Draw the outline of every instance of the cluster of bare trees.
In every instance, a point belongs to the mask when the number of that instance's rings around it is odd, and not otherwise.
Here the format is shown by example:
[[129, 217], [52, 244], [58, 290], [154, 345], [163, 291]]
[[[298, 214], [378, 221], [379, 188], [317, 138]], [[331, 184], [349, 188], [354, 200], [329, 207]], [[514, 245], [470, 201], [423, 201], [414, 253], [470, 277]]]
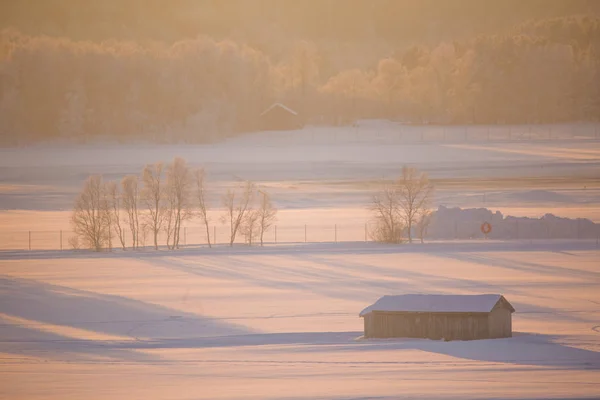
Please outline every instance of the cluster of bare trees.
[[[159, 236], [165, 236], [165, 246], [170, 250], [179, 249], [181, 241], [181, 231], [184, 222], [197, 217], [205, 227], [208, 246], [212, 247], [209, 225], [211, 221], [207, 196], [206, 177], [204, 169], [192, 169], [184, 159], [178, 157], [168, 164], [159, 163], [146, 165], [143, 170], [141, 176], [127, 175], [119, 182], [105, 182], [101, 175], [92, 175], [85, 182], [82, 190], [76, 200], [71, 220], [75, 235], [69, 242], [75, 248], [83, 247], [98, 251], [119, 246], [124, 250], [129, 247], [136, 249], [144, 246], [149, 234], [155, 249], [159, 249]], [[229, 245], [233, 245], [239, 232], [243, 235], [250, 246], [259, 238], [262, 246], [264, 232], [272, 226], [276, 219], [277, 210], [273, 205], [267, 192], [257, 190], [256, 185], [247, 181], [243, 186], [230, 188], [221, 200], [224, 211], [221, 221], [229, 224], [230, 232]], [[128, 247], [126, 232], [128, 228], [130, 240]]]
[[380, 190], [373, 195], [369, 208], [373, 214], [374, 224], [370, 234], [373, 240], [386, 243], [401, 243], [405, 241], [405, 236], [411, 244], [415, 232], [422, 243], [431, 220], [431, 212], [430, 208], [433, 192], [433, 187], [426, 173], [418, 171], [416, 168], [404, 166], [399, 178], [391, 182], [385, 182]]

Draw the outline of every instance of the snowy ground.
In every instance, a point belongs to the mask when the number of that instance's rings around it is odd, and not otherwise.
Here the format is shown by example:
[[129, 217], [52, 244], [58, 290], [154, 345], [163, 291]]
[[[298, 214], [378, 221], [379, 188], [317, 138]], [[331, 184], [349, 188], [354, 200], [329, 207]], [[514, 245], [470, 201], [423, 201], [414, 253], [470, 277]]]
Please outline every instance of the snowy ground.
[[[0, 210], [16, 212], [31, 211], [32, 215], [19, 214], [20, 230], [54, 230], [53, 226], [37, 223], [47, 218], [35, 212], [70, 211], [75, 196], [87, 175], [101, 173], [107, 179], [120, 179], [126, 174], [139, 174], [144, 164], [160, 161], [168, 162], [179, 155], [195, 166], [205, 166], [212, 189], [211, 196], [213, 206], [218, 204], [225, 187], [241, 180], [251, 179], [270, 191], [277, 206], [283, 210], [348, 209], [347, 215], [353, 215], [355, 209], [363, 210], [360, 223], [364, 222], [364, 207], [377, 181], [396, 177], [403, 164], [411, 164], [427, 171], [436, 182], [437, 191], [435, 205], [495, 208], [506, 214], [539, 216], [545, 212], [555, 212], [564, 209], [567, 217], [586, 217], [600, 222], [600, 141], [588, 139], [600, 136], [600, 126], [477, 127], [467, 129], [475, 139], [489, 128], [491, 132], [512, 130], [516, 139], [518, 133], [552, 132], [552, 139], [581, 130], [589, 131], [586, 141], [572, 135], [561, 140], [528, 141], [522, 140], [489, 142], [485, 140], [462, 139], [465, 127], [431, 127], [425, 134], [425, 142], [421, 144], [406, 139], [406, 130], [417, 129], [385, 124], [379, 121], [355, 128], [311, 128], [289, 132], [265, 132], [247, 135], [214, 144], [200, 145], [103, 144], [89, 145], [42, 145], [20, 148], [0, 148]], [[10, 213], [0, 212], [0, 224], [13, 226]], [[434, 139], [441, 132], [447, 136], [447, 140]], [[305, 223], [310, 223], [313, 216], [307, 216]], [[333, 223], [345, 224], [339, 219]]]
[[[64, 252], [0, 253], [0, 398], [121, 399], [249, 399], [544, 398], [596, 398], [600, 396], [600, 251], [593, 242], [562, 242], [525, 244], [442, 243], [400, 248], [361, 243], [226, 249], [93, 256]], [[447, 342], [424, 340], [359, 340], [363, 324], [357, 313], [384, 293], [502, 293], [515, 306], [513, 338], [470, 342]]]
[[[455, 242], [389, 247], [363, 242], [367, 200], [377, 180], [394, 177], [405, 162], [427, 170], [436, 183], [435, 206], [486, 207], [519, 216], [540, 216], [548, 212], [567, 217], [585, 217], [600, 223], [600, 142], [588, 139], [580, 140], [565, 127], [540, 127], [538, 133], [549, 139], [533, 142], [519, 139], [537, 132], [514, 128], [512, 141], [486, 142], [487, 130], [471, 133], [480, 139], [443, 140], [446, 129], [425, 132], [425, 144], [416, 144], [386, 127], [373, 125], [350, 129], [307, 129], [302, 131], [261, 133], [210, 145], [135, 145], [37, 146], [0, 151], [0, 398], [63, 399], [209, 399], [600, 398], [600, 251], [595, 241]], [[69, 209], [85, 176], [101, 172], [108, 180], [139, 172], [145, 163], [170, 160], [180, 155], [193, 165], [207, 167], [212, 187], [211, 199], [214, 206], [227, 185], [251, 178], [270, 191], [279, 210], [278, 242], [303, 242], [307, 224], [309, 240], [330, 243], [273, 245], [263, 248], [186, 249], [176, 253], [147, 251], [95, 255], [56, 250], [60, 230], [69, 230]], [[363, 341], [359, 311], [382, 295], [405, 293], [501, 293], [515, 306], [514, 323], [515, 337], [502, 340], [448, 343], [424, 340]], [[30, 229], [34, 245], [32, 252], [13, 250], [26, 248]], [[189, 240], [202, 229], [188, 225]], [[492, 140], [501, 139], [506, 132], [491, 131]], [[217, 225], [220, 243], [224, 240], [224, 227]], [[219, 210], [214, 210], [213, 220], [218, 222]]]

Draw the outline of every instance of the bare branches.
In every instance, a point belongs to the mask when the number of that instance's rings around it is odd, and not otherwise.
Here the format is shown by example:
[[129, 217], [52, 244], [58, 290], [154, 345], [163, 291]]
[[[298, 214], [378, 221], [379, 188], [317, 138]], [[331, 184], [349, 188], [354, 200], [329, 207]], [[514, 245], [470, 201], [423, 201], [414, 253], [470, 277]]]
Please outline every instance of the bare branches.
[[433, 188], [429, 181], [428, 177], [426, 173], [420, 173], [416, 168], [404, 166], [402, 169], [402, 174], [397, 183], [397, 188], [399, 196], [399, 205], [403, 215], [408, 237], [410, 243], [412, 243], [412, 227], [417, 221], [417, 216], [425, 210], [429, 208], [431, 199], [433, 192]]
[[168, 202], [169, 227], [173, 223], [172, 230], [172, 242], [170, 246], [167, 239], [167, 246], [172, 249], [179, 248], [181, 226], [182, 222], [192, 217], [191, 205], [190, 201], [192, 184], [192, 173], [186, 162], [183, 158], [177, 157], [168, 165], [166, 173], [166, 190]]
[[134, 249], [138, 248], [140, 242], [139, 233], [140, 235], [139, 214], [138, 210], [140, 193], [139, 192], [139, 180], [137, 176], [133, 175], [128, 175], [123, 178], [121, 182], [122, 190], [122, 196], [123, 208], [125, 209], [128, 219], [129, 226], [132, 236], [132, 246]]
[[[118, 238], [119, 245], [124, 251], [127, 246], [127, 230], [131, 230], [132, 240], [132, 248], [144, 247], [149, 233], [153, 238], [154, 249], [158, 250], [159, 235], [166, 233], [166, 245], [171, 251], [180, 247], [180, 232], [186, 220], [199, 216], [205, 228], [208, 245], [212, 247], [210, 230], [205, 173], [203, 169], [192, 170], [182, 158], [177, 157], [165, 167], [160, 163], [145, 165], [140, 179], [134, 175], [125, 176], [120, 183], [114, 182], [104, 183], [100, 175], [90, 176], [76, 202], [71, 222], [75, 228], [78, 245], [90, 247], [98, 251], [104, 248], [112, 249], [113, 238]], [[250, 246], [260, 239], [261, 247], [264, 243], [264, 234], [276, 220], [277, 209], [273, 205], [267, 192], [257, 190], [254, 184], [249, 181], [228, 190], [222, 199], [225, 212], [221, 219], [223, 223], [229, 222], [229, 243], [232, 247], [239, 233], [243, 234]], [[254, 204], [257, 193], [261, 193], [260, 201]]]
[[196, 202], [199, 209], [198, 213], [204, 224], [206, 229], [207, 240], [209, 248], [212, 248], [211, 242], [209, 224], [208, 209], [208, 205], [206, 199], [205, 177], [205, 173], [204, 169], [199, 169], [194, 172], [194, 180], [196, 191]]
[[373, 240], [388, 243], [402, 243], [402, 234], [404, 227], [402, 223], [402, 218], [399, 205], [399, 194], [397, 189], [394, 185], [386, 184], [378, 193], [374, 194], [369, 209], [374, 213], [375, 226], [370, 233]]
[[240, 227], [253, 200], [255, 190], [253, 182], [248, 181], [241, 189], [241, 193], [237, 193], [235, 189], [228, 189], [222, 200], [226, 212], [223, 218], [224, 220], [229, 222], [230, 228], [230, 246], [233, 246], [237, 234]]
[[124, 251], [126, 247], [125, 238], [125, 232], [121, 224], [122, 195], [119, 191], [119, 187], [116, 182], [109, 182], [106, 187], [109, 199], [110, 205], [110, 218], [114, 229], [120, 242], [122, 248]]
[[262, 195], [260, 205], [257, 211], [258, 217], [258, 225], [260, 241], [261, 246], [263, 246], [263, 242], [264, 232], [270, 228], [277, 219], [276, 215], [278, 210], [272, 205], [269, 194], [266, 192], [261, 190], [259, 191]]
[[426, 174], [420, 173], [417, 169], [405, 166], [399, 179], [393, 183], [385, 184], [381, 190], [374, 195], [369, 208], [373, 212], [376, 225], [371, 234], [374, 240], [391, 243], [401, 243], [403, 231], [406, 230], [409, 242], [412, 242], [412, 235], [413, 227], [417, 225], [419, 237], [423, 238], [429, 223], [429, 210], [433, 189]]
[[252, 209], [248, 209], [242, 222], [240, 229], [241, 232], [244, 236], [247, 244], [251, 246], [259, 234], [259, 210]]
[[71, 222], [76, 235], [83, 243], [87, 247], [99, 252], [108, 244], [109, 238], [109, 225], [105, 193], [106, 193], [103, 181], [101, 175], [92, 175], [87, 179], [81, 192], [75, 201], [74, 210], [71, 218]]
[[152, 165], [146, 165], [143, 171], [142, 178], [144, 186], [142, 190], [142, 199], [148, 211], [146, 218], [146, 225], [153, 234], [154, 242], [154, 248], [158, 250], [158, 235], [162, 227], [165, 216], [165, 208], [162, 201], [164, 189], [162, 185], [163, 171], [163, 163], [157, 163]]

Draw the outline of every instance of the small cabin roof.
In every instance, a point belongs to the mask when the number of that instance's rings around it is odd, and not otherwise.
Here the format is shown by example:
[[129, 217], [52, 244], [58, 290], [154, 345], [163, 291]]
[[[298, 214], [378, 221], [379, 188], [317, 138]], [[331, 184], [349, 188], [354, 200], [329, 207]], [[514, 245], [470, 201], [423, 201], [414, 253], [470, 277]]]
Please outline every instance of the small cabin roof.
[[297, 112], [288, 107], [281, 103], [276, 102], [276, 103], [273, 104], [259, 115], [262, 116], [263, 116], [268, 113], [273, 109], [275, 108], [279, 108], [283, 109], [288, 112], [294, 115], [297, 115]]
[[386, 295], [377, 300], [375, 303], [365, 308], [359, 315], [361, 317], [373, 311], [386, 312], [421, 312], [444, 313], [490, 313], [499, 302], [512, 312], [516, 311], [502, 295], [496, 294], [468, 295], [446, 295], [424, 294], [405, 294], [403, 295]]

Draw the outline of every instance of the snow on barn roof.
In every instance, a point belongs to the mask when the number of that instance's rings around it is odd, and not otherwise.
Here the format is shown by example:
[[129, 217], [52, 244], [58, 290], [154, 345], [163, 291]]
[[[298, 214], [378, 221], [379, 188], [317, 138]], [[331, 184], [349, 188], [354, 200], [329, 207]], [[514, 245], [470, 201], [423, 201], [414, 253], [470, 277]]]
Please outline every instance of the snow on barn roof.
[[281, 108], [294, 115], [297, 115], [297, 112], [284, 105], [280, 103], [274, 103], [268, 108], [259, 115], [262, 116], [266, 114], [272, 110], [273, 109], [278, 107]]
[[373, 311], [388, 312], [438, 312], [442, 313], [453, 312], [461, 313], [468, 312], [490, 312], [499, 301], [504, 301], [510, 310], [514, 312], [514, 308], [506, 301], [502, 295], [496, 294], [470, 295], [441, 295], [419, 294], [408, 294], [404, 295], [387, 295], [382, 297], [373, 304], [365, 308], [359, 315], [361, 317]]

